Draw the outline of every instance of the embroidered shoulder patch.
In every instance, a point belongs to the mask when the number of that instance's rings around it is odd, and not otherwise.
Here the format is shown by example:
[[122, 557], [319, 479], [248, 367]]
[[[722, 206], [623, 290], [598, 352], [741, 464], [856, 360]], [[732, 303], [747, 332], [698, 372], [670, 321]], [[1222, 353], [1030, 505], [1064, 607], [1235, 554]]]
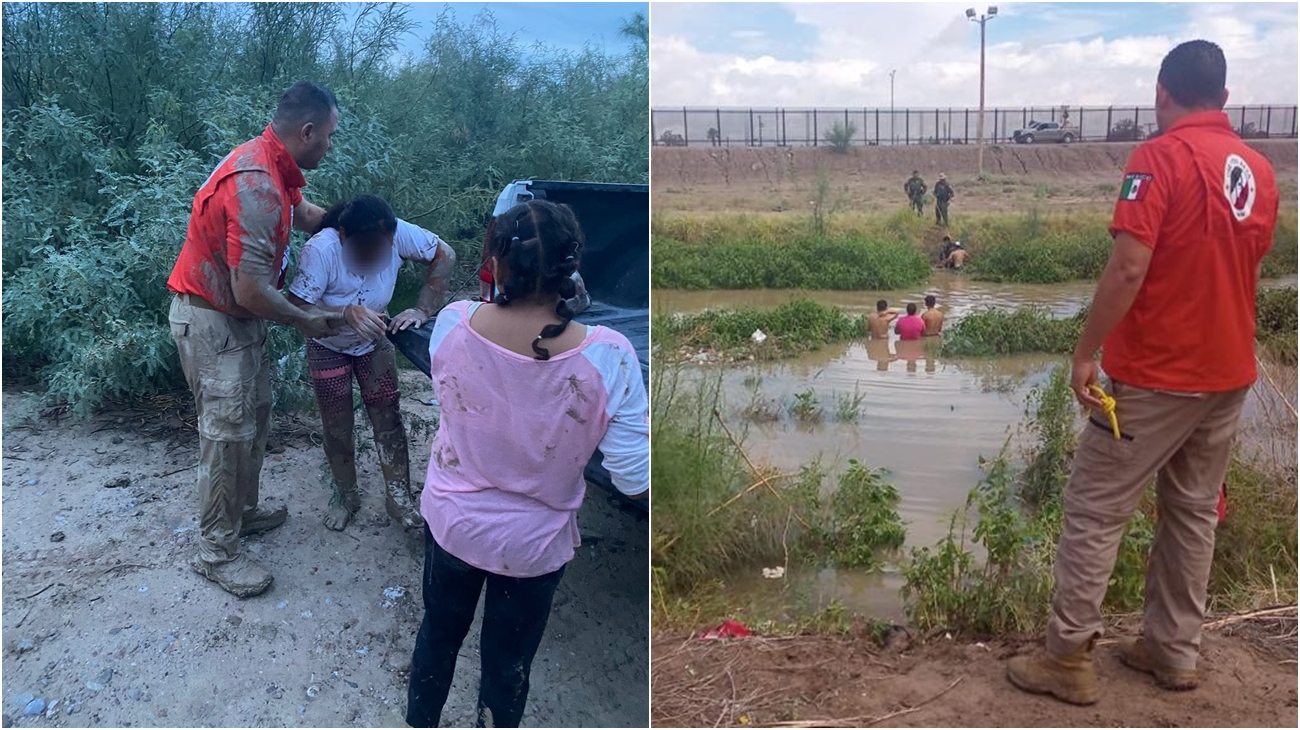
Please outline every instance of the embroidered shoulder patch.
[[1150, 173], [1131, 173], [1125, 176], [1120, 190], [1119, 201], [1126, 201], [1139, 202], [1143, 200], [1154, 178]]

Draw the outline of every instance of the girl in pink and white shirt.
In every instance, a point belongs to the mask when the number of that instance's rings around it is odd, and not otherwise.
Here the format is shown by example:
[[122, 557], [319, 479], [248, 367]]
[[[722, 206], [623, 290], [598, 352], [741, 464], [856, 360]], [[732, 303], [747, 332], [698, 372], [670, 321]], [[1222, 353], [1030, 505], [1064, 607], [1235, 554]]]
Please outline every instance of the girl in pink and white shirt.
[[572, 276], [577, 269], [584, 235], [569, 207], [534, 199], [494, 217], [489, 230], [489, 265], [500, 293], [492, 303], [456, 302], [439, 312], [430, 343], [431, 377], [441, 412], [420, 507], [427, 525], [423, 593], [425, 616], [415, 644], [406, 722], [414, 727], [436, 727], [450, 688], [457, 654], [473, 619], [483, 584], [487, 587], [480, 643], [482, 670], [479, 699], [479, 726], [518, 727], [527, 700], [528, 678], [564, 568], [580, 542], [576, 516], [586, 491], [583, 468], [598, 447], [615, 486], [629, 496], [646, 497], [649, 484], [648, 402], [636, 353], [626, 338], [613, 330], [571, 323], [573, 313], [566, 301], [577, 293]]

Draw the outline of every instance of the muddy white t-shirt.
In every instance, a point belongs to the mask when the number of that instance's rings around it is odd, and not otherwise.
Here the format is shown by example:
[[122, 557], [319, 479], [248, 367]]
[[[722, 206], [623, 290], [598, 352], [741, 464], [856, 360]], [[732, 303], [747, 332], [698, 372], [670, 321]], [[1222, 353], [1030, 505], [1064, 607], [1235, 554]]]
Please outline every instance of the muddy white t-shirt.
[[[392, 298], [398, 272], [404, 260], [429, 263], [435, 258], [439, 247], [448, 245], [431, 232], [399, 219], [394, 236], [391, 257], [387, 264], [366, 275], [357, 275], [346, 266], [338, 230], [326, 228], [309, 239], [299, 254], [298, 270], [290, 289], [292, 293], [310, 304], [331, 308], [341, 308], [348, 305], [359, 305], [380, 313], [385, 312]], [[366, 355], [375, 348], [375, 343], [364, 340], [352, 328], [345, 325], [339, 334], [313, 341], [333, 351], [353, 356]]]

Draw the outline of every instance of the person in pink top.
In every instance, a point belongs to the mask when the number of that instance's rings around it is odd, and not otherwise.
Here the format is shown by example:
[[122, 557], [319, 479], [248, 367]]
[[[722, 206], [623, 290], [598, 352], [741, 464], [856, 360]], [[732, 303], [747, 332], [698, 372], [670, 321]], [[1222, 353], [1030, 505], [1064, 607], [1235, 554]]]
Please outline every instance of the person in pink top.
[[437, 727], [451, 686], [457, 655], [472, 622], [483, 585], [487, 585], [480, 641], [482, 664], [478, 705], [478, 726], [517, 727], [521, 721], [528, 693], [530, 668], [542, 638], [556, 588], [580, 541], [576, 515], [586, 492], [584, 466], [598, 447], [615, 486], [627, 496], [649, 495], [649, 404], [634, 348], [623, 335], [607, 328], [576, 325], [566, 299], [573, 297], [583, 235], [574, 214], [565, 206], [534, 199], [495, 217], [489, 227], [489, 264], [500, 294], [490, 303], [461, 301], [439, 312], [430, 340], [431, 378], [441, 413], [421, 500], [421, 512], [427, 524], [423, 589], [425, 613], [414, 649], [406, 721], [414, 727]]
[[907, 315], [899, 319], [895, 326], [895, 331], [899, 336], [900, 340], [907, 341], [922, 340], [926, 329], [925, 321], [917, 314], [918, 309], [916, 303], [909, 303], [906, 308]]

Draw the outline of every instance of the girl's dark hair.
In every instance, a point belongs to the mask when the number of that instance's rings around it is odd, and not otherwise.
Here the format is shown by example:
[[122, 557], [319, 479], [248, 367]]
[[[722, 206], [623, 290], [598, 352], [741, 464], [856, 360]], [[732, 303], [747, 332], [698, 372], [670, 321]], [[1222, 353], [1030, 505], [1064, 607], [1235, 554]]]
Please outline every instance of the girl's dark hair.
[[360, 195], [349, 201], [337, 203], [326, 212], [316, 232], [329, 228], [346, 231], [349, 236], [391, 233], [395, 231], [397, 219], [392, 209], [381, 197], [373, 195]]
[[531, 345], [537, 360], [548, 360], [549, 350], [540, 346], [540, 340], [561, 336], [574, 316], [566, 300], [576, 295], [576, 286], [571, 277], [578, 269], [584, 237], [575, 215], [568, 206], [541, 200], [533, 200], [515, 206], [493, 219], [487, 233], [488, 255], [497, 257], [502, 265], [504, 281], [496, 282], [502, 294], [495, 302], [503, 307], [515, 302], [559, 296], [556, 312], [563, 322], [544, 327]]

